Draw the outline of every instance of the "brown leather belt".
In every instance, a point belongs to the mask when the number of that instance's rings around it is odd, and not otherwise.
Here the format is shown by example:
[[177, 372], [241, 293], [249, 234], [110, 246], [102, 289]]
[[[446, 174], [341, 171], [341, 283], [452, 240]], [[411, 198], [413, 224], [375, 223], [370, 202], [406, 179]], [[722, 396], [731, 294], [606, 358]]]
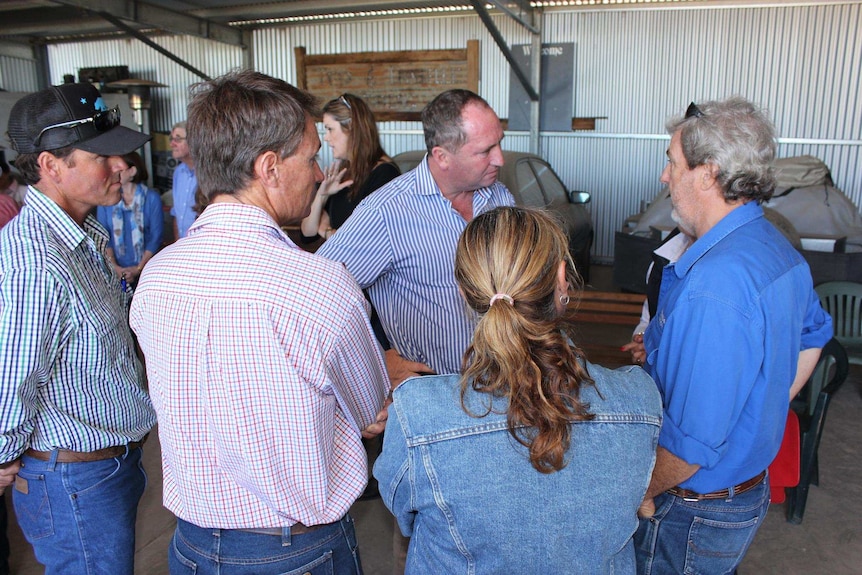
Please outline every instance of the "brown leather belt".
[[[665, 491], [670, 494], [688, 500], [698, 501], [703, 500], [726, 499], [730, 497], [730, 489], [725, 489], [705, 494], [702, 494], [678, 487], [673, 487]], [[734, 495], [742, 494], [752, 489], [760, 483], [766, 475], [766, 470], [752, 478], [733, 487]]]
[[[56, 460], [59, 463], [92, 462], [115, 458], [124, 455], [128, 451], [141, 447], [147, 439], [147, 435], [140, 441], [134, 442], [121, 446], [113, 446], [90, 452], [78, 452], [59, 448]], [[28, 449], [25, 454], [36, 459], [43, 461], [50, 461], [53, 452], [49, 451], [39, 451], [32, 449]]]
[[[323, 524], [311, 526], [307, 526], [301, 523], [296, 523], [290, 526], [290, 534], [293, 536], [308, 533], [331, 524]], [[282, 536], [284, 527], [276, 527], [274, 528], [261, 528], [235, 529], [238, 531], [265, 535]]]

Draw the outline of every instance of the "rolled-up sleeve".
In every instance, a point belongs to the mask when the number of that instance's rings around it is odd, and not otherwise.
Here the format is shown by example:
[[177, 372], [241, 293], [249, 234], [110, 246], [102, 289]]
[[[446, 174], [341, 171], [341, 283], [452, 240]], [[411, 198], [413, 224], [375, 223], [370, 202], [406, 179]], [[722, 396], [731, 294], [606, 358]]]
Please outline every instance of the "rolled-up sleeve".
[[800, 351], [812, 348], [822, 348], [833, 336], [833, 329], [832, 318], [823, 309], [818, 298], [816, 293], [812, 289], [808, 307], [803, 322], [803, 327], [802, 336], [800, 344]]

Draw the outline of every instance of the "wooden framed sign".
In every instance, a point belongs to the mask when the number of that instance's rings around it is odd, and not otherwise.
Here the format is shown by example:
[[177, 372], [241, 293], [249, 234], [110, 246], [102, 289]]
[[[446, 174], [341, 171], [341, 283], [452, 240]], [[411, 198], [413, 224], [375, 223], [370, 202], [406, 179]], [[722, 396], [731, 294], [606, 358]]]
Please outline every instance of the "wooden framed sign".
[[468, 40], [466, 49], [348, 53], [344, 54], [307, 55], [304, 47], [296, 47], [295, 52], [298, 86], [314, 94], [324, 103], [346, 92], [359, 96], [372, 108], [377, 121], [419, 121], [421, 110], [436, 96], [447, 89], [464, 88], [478, 93], [479, 67], [479, 40]]

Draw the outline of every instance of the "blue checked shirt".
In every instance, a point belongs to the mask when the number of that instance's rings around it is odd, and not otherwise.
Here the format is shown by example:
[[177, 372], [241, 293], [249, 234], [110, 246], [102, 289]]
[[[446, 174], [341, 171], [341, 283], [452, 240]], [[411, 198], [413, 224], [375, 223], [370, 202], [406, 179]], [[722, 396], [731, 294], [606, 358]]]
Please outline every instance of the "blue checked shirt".
[[[381, 323], [392, 346], [406, 359], [426, 363], [437, 373], [460, 373], [462, 356], [472, 340], [476, 319], [461, 298], [454, 275], [454, 258], [458, 240], [467, 223], [442, 195], [429, 170], [426, 157], [417, 167], [374, 192], [361, 203], [343, 226], [318, 250], [318, 254], [333, 260], [343, 262], [362, 288], [366, 289], [381, 319]], [[495, 207], [513, 205], [514, 199], [503, 184], [499, 182], [475, 191], [473, 198], [473, 214], [478, 215]]]
[[135, 354], [126, 314], [126, 296], [103, 256], [108, 237], [92, 214], [86, 218], [83, 230], [57, 204], [30, 186], [26, 204], [19, 216], [0, 231], [0, 422], [0, 464], [15, 460], [28, 448], [44, 451], [60, 448], [87, 452], [142, 439], [155, 423], [155, 414], [143, 383], [143, 371]]

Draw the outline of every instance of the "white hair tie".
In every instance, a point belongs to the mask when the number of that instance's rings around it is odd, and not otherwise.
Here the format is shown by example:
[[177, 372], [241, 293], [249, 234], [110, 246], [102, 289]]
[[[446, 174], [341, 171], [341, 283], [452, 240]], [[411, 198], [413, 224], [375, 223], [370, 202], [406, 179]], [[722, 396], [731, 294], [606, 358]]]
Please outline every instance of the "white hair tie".
[[507, 301], [510, 305], [514, 305], [514, 301], [512, 297], [504, 293], [497, 293], [490, 298], [489, 307], [493, 305], [497, 300], [503, 300]]

